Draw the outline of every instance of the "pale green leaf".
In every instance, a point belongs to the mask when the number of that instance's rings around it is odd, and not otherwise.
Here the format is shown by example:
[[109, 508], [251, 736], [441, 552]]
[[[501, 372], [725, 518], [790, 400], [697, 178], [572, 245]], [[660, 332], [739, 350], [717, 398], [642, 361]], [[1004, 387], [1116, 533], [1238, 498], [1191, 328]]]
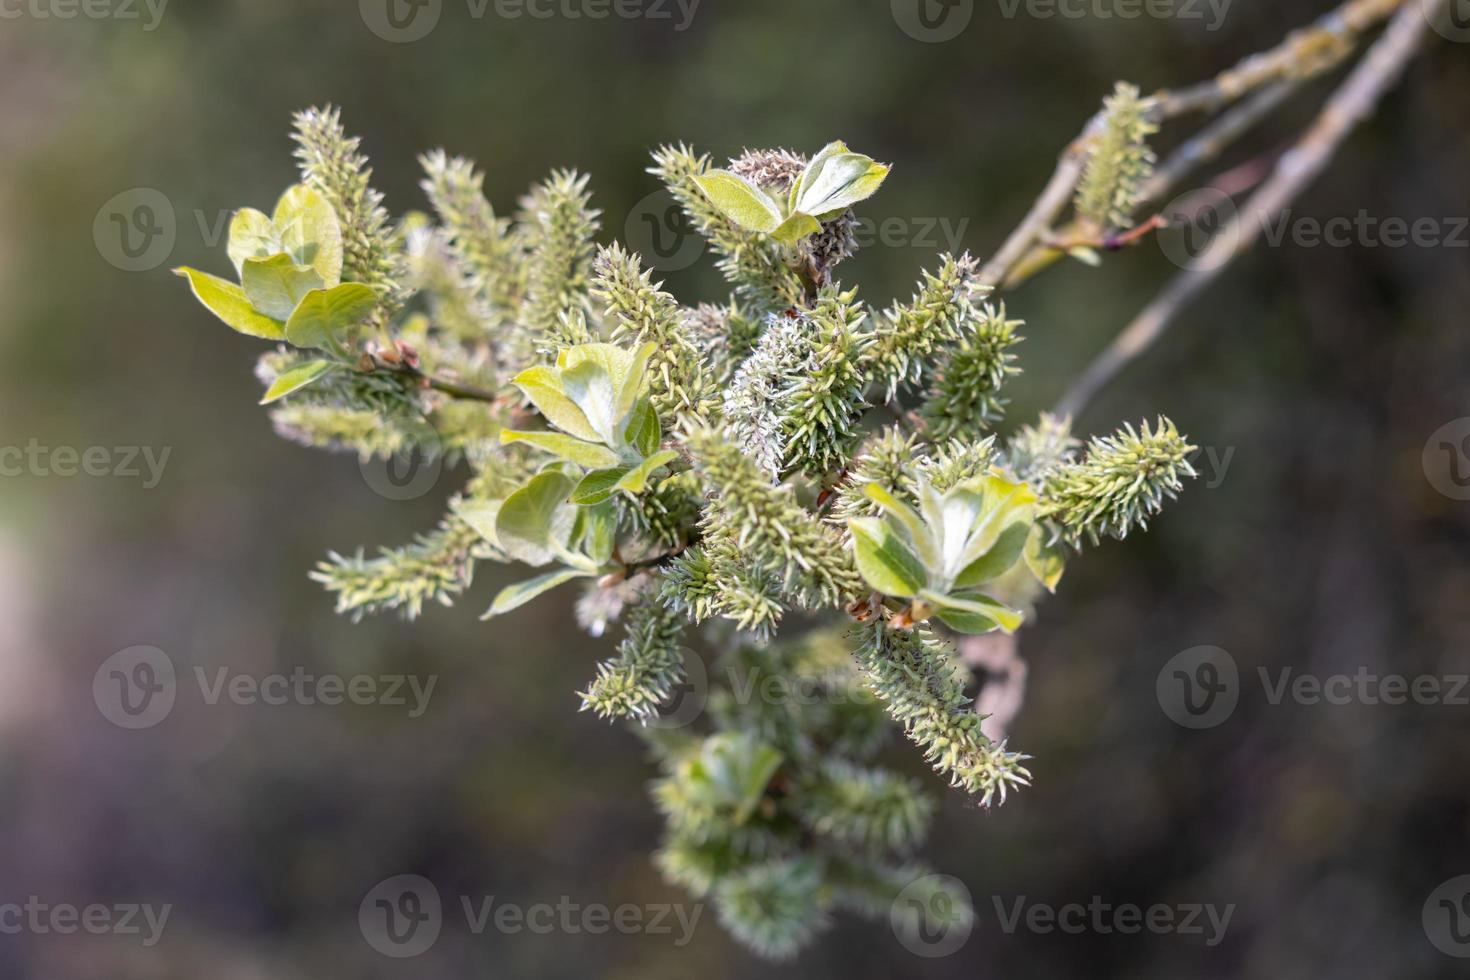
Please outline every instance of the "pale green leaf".
[[489, 609], [481, 618], [488, 619], [507, 613], [533, 600], [542, 594], [567, 582], [580, 578], [590, 577], [596, 573], [574, 569], [562, 569], [542, 575], [530, 580], [506, 587], [497, 595]]
[[804, 188], [825, 166], [832, 157], [850, 152], [844, 141], [834, 141], [826, 146], [814, 156], [793, 183], [788, 200], [788, 212], [797, 210], [797, 203]]
[[360, 283], [344, 283], [329, 289], [317, 289], [309, 291], [287, 321], [285, 329], [286, 339], [297, 347], [328, 347], [345, 332], [359, 325], [371, 316], [378, 304], [377, 293], [370, 287]]
[[696, 184], [717, 208], [738, 225], [756, 232], [771, 233], [782, 223], [783, 215], [773, 200], [754, 183], [728, 171], [715, 170], [693, 178]]
[[1012, 633], [1021, 626], [1024, 620], [1023, 614], [990, 597], [980, 593], [956, 593], [942, 594], [925, 590], [920, 593], [921, 598], [946, 612], [956, 612], [985, 617], [996, 623], [1003, 632]]
[[617, 389], [616, 417], [620, 420], [628, 417], [633, 411], [643, 390], [648, 363], [657, 349], [657, 344], [650, 342], [640, 345], [634, 350], [620, 378], [614, 378]]
[[984, 615], [953, 608], [937, 607], [934, 615], [943, 623], [958, 633], [970, 635], [982, 635], [996, 631], [1000, 627], [995, 621]]
[[175, 269], [176, 274], [187, 278], [195, 297], [222, 321], [237, 332], [269, 340], [284, 340], [286, 335], [281, 323], [259, 313], [253, 308], [242, 287], [223, 279], [188, 267]]
[[325, 360], [313, 360], [290, 369], [278, 376], [268, 389], [259, 404], [264, 405], [274, 402], [310, 385], [339, 367], [336, 363]]
[[1024, 521], [1018, 521], [1005, 529], [990, 550], [965, 568], [955, 579], [953, 587], [959, 589], [971, 588], [999, 578], [1014, 566], [1021, 556], [1031, 532], [1031, 525]]
[[926, 567], [939, 571], [941, 567], [940, 558], [932, 530], [914, 510], [879, 484], [871, 483], [864, 487], [864, 494], [882, 507], [885, 513], [897, 521], [907, 533], [915, 552]]
[[495, 539], [501, 549], [513, 558], [532, 565], [544, 565], [563, 549], [575, 521], [575, 507], [566, 501], [577, 482], [559, 469], [545, 470], [531, 479], [526, 486], [509, 495], [500, 507], [495, 523]]
[[614, 447], [619, 441], [617, 403], [614, 382], [606, 365], [592, 361], [585, 361], [560, 372], [563, 390], [581, 410], [589, 425], [598, 433], [599, 441]]
[[282, 253], [263, 259], [246, 259], [243, 264], [241, 283], [247, 297], [256, 310], [276, 320], [287, 321], [309, 292], [324, 287], [323, 279], [314, 268], [296, 264], [291, 255]]
[[242, 275], [244, 262], [248, 259], [266, 258], [283, 250], [270, 217], [253, 208], [242, 208], [234, 214], [230, 223], [227, 253], [237, 272], [237, 276]]
[[304, 185], [295, 185], [287, 190], [278, 201], [273, 218], [274, 229], [283, 249], [299, 264], [309, 266], [317, 270], [327, 288], [340, 284], [343, 262], [343, 239], [339, 221], [329, 202], [317, 191]]
[[623, 435], [623, 442], [633, 447], [642, 455], [646, 457], [657, 451], [662, 439], [662, 433], [658, 416], [649, 399], [644, 399], [636, 402]]
[[616, 489], [635, 495], [644, 492], [652, 474], [679, 457], [678, 451], [664, 450], [647, 458], [627, 472], [616, 484]]
[[496, 520], [502, 504], [501, 500], [487, 500], [465, 499], [460, 501], [452, 508], [455, 514], [492, 545], [498, 545], [495, 529]]
[[972, 521], [968, 534], [956, 563], [958, 569], [964, 569], [992, 549], [1003, 531], [1018, 521], [1030, 522], [1037, 496], [1026, 484], [1013, 482], [1000, 475], [993, 473], [967, 482], [945, 496], [948, 521], [950, 499], [977, 495], [981, 498], [980, 519]]
[[616, 545], [618, 515], [616, 505], [605, 503], [601, 505], [584, 506], [579, 509], [577, 515], [577, 525], [573, 533], [573, 541], [592, 565], [601, 570], [610, 560]]
[[793, 245], [802, 240], [821, 231], [821, 225], [819, 221], [808, 214], [801, 212], [795, 212], [778, 226], [771, 234], [776, 241], [786, 245]]
[[535, 446], [586, 469], [599, 470], [617, 466], [620, 461], [617, 455], [603, 445], [582, 440], [566, 434], [550, 432], [526, 432], [510, 430], [501, 430], [500, 440], [503, 444], [522, 443]]
[[925, 568], [887, 523], [876, 518], [857, 518], [849, 522], [854, 542], [854, 552], [859, 571], [871, 587], [886, 595], [908, 598], [916, 595], [926, 583], [927, 575]]
[[555, 369], [547, 366], [538, 366], [523, 371], [511, 381], [553, 426], [577, 438], [593, 442], [600, 442], [600, 436], [590, 425], [581, 410], [567, 395], [563, 389], [559, 372]]
[[616, 492], [619, 482], [628, 471], [629, 467], [617, 467], [597, 470], [586, 474], [571, 494], [570, 501], [580, 506], [589, 506], [599, 504], [608, 499]]
[[1033, 525], [1024, 550], [1025, 564], [1037, 580], [1050, 592], [1054, 592], [1064, 573], [1067, 556], [1064, 542], [1059, 538], [1053, 541], [1050, 532], [1040, 523]]
[[803, 183], [802, 189], [795, 201], [795, 210], [823, 218], [836, 215], [875, 194], [890, 172], [890, 168], [862, 154], [837, 152], [823, 158]]

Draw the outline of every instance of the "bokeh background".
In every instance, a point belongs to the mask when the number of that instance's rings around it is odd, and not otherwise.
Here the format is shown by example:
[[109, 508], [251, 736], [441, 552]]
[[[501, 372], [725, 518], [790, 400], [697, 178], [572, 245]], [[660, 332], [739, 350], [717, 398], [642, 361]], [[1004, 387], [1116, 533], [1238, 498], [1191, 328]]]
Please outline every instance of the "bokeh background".
[[[1470, 869], [1470, 706], [1272, 703], [1257, 673], [1452, 675], [1470, 672], [1470, 512], [1447, 454], [1423, 453], [1433, 432], [1470, 414], [1470, 248], [1262, 247], [1239, 264], [1078, 421], [1085, 433], [1166, 411], [1206, 449], [1202, 479], [1144, 535], [1089, 552], [1021, 638], [1032, 682], [1012, 743], [1035, 756], [1036, 787], [989, 813], [947, 792], [925, 859], [966, 883], [980, 920], [959, 952], [917, 959], [885, 927], [845, 919], [794, 965], [764, 965], [726, 938], [707, 908], [687, 946], [663, 935], [470, 933], [457, 913], [460, 894], [520, 904], [691, 904], [649, 865], [660, 824], [644, 793], [652, 771], [636, 738], [577, 712], [575, 695], [609, 645], [576, 634], [564, 592], [487, 626], [477, 614], [514, 571], [487, 570], [466, 601], [412, 623], [341, 620], [306, 572], [326, 550], [399, 542], [432, 525], [463, 473], [447, 470], [426, 495], [400, 502], [376, 493], [353, 457], [322, 455], [278, 440], [256, 404], [255, 343], [220, 327], [167, 271], [179, 263], [223, 271], [222, 217], [238, 206], [267, 207], [295, 175], [286, 133], [291, 110], [330, 100], [361, 135], [394, 212], [423, 207], [414, 155], [439, 145], [479, 160], [500, 211], [554, 165], [590, 170], [608, 241], [637, 225], [649, 149], [679, 139], [724, 158], [749, 145], [815, 148], [836, 137], [897, 167], [867, 216], [949, 219], [962, 247], [987, 254], [1022, 215], [1062, 147], [1118, 77], [1153, 87], [1203, 78], [1325, 10], [1325, 0], [1239, 0], [1213, 18], [1006, 17], [1007, 4], [976, 0], [968, 28], [945, 44], [914, 40], [886, 0], [704, 0], [684, 19], [508, 19], [445, 0], [437, 28], [412, 44], [384, 41], [356, 3], [306, 0], [173, 0], [160, 16], [61, 19], [67, 0], [0, 3], [0, 445], [168, 449], [163, 477], [0, 477], [0, 902], [171, 904], [163, 937], [0, 933], [0, 975], [25, 978], [608, 977], [1451, 977], [1470, 969], [1429, 942], [1420, 915], [1435, 888]], [[1449, 229], [1470, 212], [1470, 47], [1438, 39], [1295, 211], [1299, 217], [1433, 218]], [[1176, 268], [1151, 244], [1110, 259], [1104, 268], [1061, 267], [1011, 295], [1010, 308], [1028, 321], [1011, 421], [1031, 419]], [[192, 678], [204, 671], [437, 675], [432, 702], [419, 718], [403, 708], [206, 704]], [[1194, 935], [1005, 932], [992, 900], [1235, 905], [1222, 943]], [[382, 879], [411, 872], [432, 879], [452, 911], [437, 944], [413, 961], [382, 958], [358, 931], [358, 902]], [[92, 678], [109, 655], [139, 644], [165, 650], [181, 674], [179, 702], [160, 725], [128, 732], [98, 711]], [[1226, 649], [1240, 669], [1240, 704], [1209, 730], [1180, 728], [1161, 709], [1155, 681], [1170, 657], [1203, 644]], [[173, 245], [129, 272], [107, 239], [109, 201], [142, 187], [159, 192], [173, 209]], [[874, 305], [906, 292], [941, 242], [872, 246], [843, 271]], [[1279, 148], [1331, 82], [1319, 83], [1233, 160]], [[686, 301], [717, 294], [704, 266], [669, 275]], [[944, 790], [899, 739], [889, 757]]]

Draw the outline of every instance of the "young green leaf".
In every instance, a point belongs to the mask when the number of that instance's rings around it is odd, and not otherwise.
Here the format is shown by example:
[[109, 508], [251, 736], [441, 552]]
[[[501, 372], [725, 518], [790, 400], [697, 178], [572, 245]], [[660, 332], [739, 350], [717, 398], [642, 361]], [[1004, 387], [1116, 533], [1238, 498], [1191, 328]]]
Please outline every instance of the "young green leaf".
[[1052, 540], [1053, 535], [1042, 523], [1036, 523], [1032, 528], [1026, 544], [1023, 557], [1026, 565], [1036, 579], [1050, 592], [1055, 592], [1056, 587], [1063, 575], [1067, 556], [1064, 543], [1058, 535], [1057, 540]]
[[535, 446], [586, 469], [599, 470], [619, 466], [619, 457], [605, 446], [560, 433], [501, 430], [500, 440], [503, 444], [522, 443]]
[[458, 501], [453, 507], [454, 513], [492, 545], [498, 546], [495, 528], [498, 513], [503, 502], [499, 500], [482, 500], [470, 498]]
[[617, 508], [611, 504], [579, 507], [571, 541], [589, 562], [600, 573], [609, 562], [616, 547], [618, 518]]
[[566, 502], [576, 484], [575, 480], [557, 468], [542, 472], [531, 479], [528, 484], [507, 497], [500, 508], [495, 520], [495, 539], [501, 548], [513, 557], [530, 565], [544, 565], [563, 550], [573, 528], [576, 507]]
[[819, 158], [809, 168], [795, 201], [795, 210], [828, 221], [853, 205], [870, 197], [880, 188], [891, 169], [864, 155], [850, 152], [836, 152]]
[[624, 442], [632, 446], [645, 457], [656, 452], [662, 440], [662, 433], [659, 420], [650, 400], [645, 398], [636, 403], [634, 407], [623, 435]]
[[957, 633], [969, 635], [984, 635], [995, 631], [1000, 628], [995, 621], [984, 615], [951, 607], [937, 606], [934, 616]]
[[278, 201], [272, 221], [275, 233], [284, 251], [290, 254], [296, 263], [314, 268], [328, 289], [341, 283], [344, 252], [342, 233], [338, 219], [329, 202], [317, 191], [304, 185], [295, 185], [287, 190]]
[[264, 259], [245, 259], [242, 270], [241, 283], [247, 297], [256, 310], [276, 320], [287, 321], [309, 292], [323, 287], [324, 281], [315, 269], [308, 266], [297, 265], [292, 256], [281, 253]]
[[959, 569], [964, 569], [994, 548], [1002, 532], [1017, 522], [1030, 522], [1038, 497], [1025, 484], [1012, 482], [1001, 476], [993, 473], [963, 484], [946, 496], [946, 521], [950, 519], [948, 512], [951, 500], [963, 497], [967, 509], [971, 500], [979, 499], [977, 516], [968, 518], [969, 526], [968, 537], [958, 555], [957, 562]]
[[560, 374], [556, 369], [546, 366], [537, 366], [523, 371], [511, 381], [553, 426], [577, 438], [595, 443], [600, 441], [600, 436], [587, 420], [582, 411], [564, 391]]
[[934, 539], [934, 532], [914, 510], [879, 484], [871, 483], [864, 487], [864, 494], [871, 500], [879, 504], [887, 515], [899, 523], [907, 534], [918, 557], [927, 568], [939, 569], [941, 564], [939, 548]]
[[266, 258], [283, 250], [270, 217], [253, 208], [242, 208], [232, 217], [227, 246], [227, 253], [239, 276], [243, 276], [243, 265], [246, 260]]
[[569, 581], [592, 576], [597, 573], [573, 569], [560, 569], [526, 581], [506, 587], [498, 593], [491, 606], [481, 618], [487, 620], [514, 610], [543, 594]]
[[643, 493], [647, 488], [649, 480], [653, 473], [679, 457], [678, 451], [664, 450], [645, 459], [622, 476], [616, 484], [616, 489], [635, 495]]
[[747, 229], [768, 234], [775, 231], [784, 219], [781, 211], [766, 193], [749, 180], [724, 170], [713, 170], [706, 174], [696, 176], [692, 179], [714, 206], [738, 225]]
[[786, 245], [793, 245], [802, 240], [821, 231], [821, 224], [814, 218], [807, 214], [800, 212], [795, 212], [770, 234], [777, 241]]
[[614, 381], [605, 365], [592, 361], [584, 361], [574, 367], [562, 370], [561, 377], [563, 389], [582, 412], [588, 423], [598, 434], [600, 442], [609, 445], [619, 444], [617, 426], [620, 420], [617, 414], [617, 399]]
[[956, 577], [953, 587], [957, 589], [972, 588], [997, 579], [1007, 572], [1022, 555], [1032, 530], [1031, 525], [1024, 521], [1017, 521], [1004, 530], [990, 550], [969, 565]]
[[269, 340], [284, 340], [285, 334], [282, 324], [257, 312], [240, 286], [215, 276], [187, 267], [181, 267], [174, 272], [188, 279], [195, 297], [222, 321], [236, 331], [247, 335]]
[[325, 360], [313, 360], [290, 369], [278, 376], [268, 389], [259, 404], [264, 405], [272, 403], [310, 385], [339, 367], [336, 363]]
[[619, 482], [629, 471], [629, 467], [616, 467], [607, 469], [596, 470], [587, 474], [577, 485], [570, 497], [570, 502], [582, 506], [592, 506], [606, 501], [617, 491]]
[[874, 518], [857, 518], [849, 522], [854, 542], [854, 551], [859, 571], [871, 587], [886, 595], [905, 598], [915, 597], [927, 582], [927, 574], [924, 566], [884, 521]]
[[366, 320], [376, 308], [379, 298], [373, 289], [361, 283], [344, 283], [330, 289], [314, 289], [307, 293], [290, 317], [285, 326], [285, 338], [292, 344], [299, 347], [328, 347], [344, 333]]
[[788, 202], [788, 212], [798, 211], [797, 204], [806, 185], [817, 177], [832, 157], [850, 152], [844, 141], [834, 141], [826, 146], [811, 159], [792, 185]]
[[941, 594], [925, 590], [919, 594], [921, 598], [939, 608], [943, 614], [964, 614], [991, 620], [1003, 631], [1009, 634], [1019, 628], [1025, 618], [1021, 613], [988, 596], [978, 593], [959, 593]]

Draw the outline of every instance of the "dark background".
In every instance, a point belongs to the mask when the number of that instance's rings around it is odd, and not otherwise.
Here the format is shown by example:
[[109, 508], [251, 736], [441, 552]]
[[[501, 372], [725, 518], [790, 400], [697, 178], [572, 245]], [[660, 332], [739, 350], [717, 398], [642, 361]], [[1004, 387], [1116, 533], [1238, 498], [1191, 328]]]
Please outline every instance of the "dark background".
[[[414, 155], [438, 145], [479, 160], [500, 211], [554, 165], [589, 170], [609, 241], [656, 185], [643, 171], [651, 147], [680, 139], [723, 158], [751, 145], [813, 150], [834, 137], [897, 166], [867, 216], [964, 220], [963, 246], [986, 255], [1025, 212], [1061, 148], [1120, 76], [1150, 88], [1204, 78], [1326, 10], [1324, 0], [1237, 0], [1216, 32], [1197, 20], [1008, 17], [986, 0], [957, 40], [920, 44], [900, 30], [886, 0], [704, 0], [685, 32], [666, 21], [475, 18], [449, 0], [436, 31], [417, 43], [387, 43], [368, 30], [355, 3], [318, 0], [172, 0], [160, 22], [22, 17], [0, 21], [0, 445], [171, 447], [163, 479], [0, 477], [0, 901], [172, 903], [172, 918], [155, 948], [125, 936], [0, 935], [0, 975], [31, 978], [586, 977], [1436, 977], [1467, 973], [1426, 939], [1420, 911], [1436, 886], [1470, 870], [1470, 707], [1270, 704], [1256, 669], [1443, 676], [1470, 671], [1470, 505], [1439, 492], [1420, 455], [1432, 432], [1470, 413], [1470, 248], [1263, 247], [1240, 263], [1078, 422], [1089, 433], [1164, 411], [1220, 460], [1145, 534], [1089, 552], [1021, 638], [1033, 683], [1012, 744], [1035, 756], [1036, 785], [993, 813], [978, 811], [925, 775], [944, 802], [924, 858], [970, 888], [980, 921], [961, 951], [936, 961], [914, 958], [886, 928], [846, 919], [793, 965], [764, 965], [725, 937], [707, 908], [688, 947], [658, 935], [473, 935], [453, 920], [429, 954], [402, 962], [379, 957], [357, 931], [357, 903], [380, 880], [406, 872], [428, 876], [453, 909], [462, 894], [527, 905], [688, 902], [649, 865], [660, 824], [643, 791], [652, 771], [636, 738], [576, 711], [575, 693], [610, 646], [574, 632], [565, 591], [490, 626], [476, 616], [514, 571], [488, 568], [466, 601], [417, 622], [341, 620], [306, 572], [325, 551], [400, 542], [432, 525], [463, 474], [447, 472], [428, 495], [398, 503], [376, 494], [351, 457], [312, 453], [273, 436], [251, 370], [260, 345], [221, 328], [167, 271], [177, 263], [224, 271], [223, 252], [201, 228], [236, 206], [267, 207], [295, 177], [286, 133], [291, 110], [331, 100], [364, 139], [393, 212], [423, 207]], [[1470, 48], [1438, 38], [1295, 211], [1301, 217], [1453, 218], [1470, 214]], [[1053, 269], [1009, 299], [1028, 324], [1010, 424], [1033, 418], [1176, 269], [1151, 244], [1090, 268]], [[204, 705], [191, 678], [195, 665], [237, 671], [439, 675], [430, 710], [415, 720], [393, 707]], [[1227, 936], [1004, 933], [991, 902], [1087, 903], [1095, 894], [1110, 902], [1236, 905]], [[109, 655], [138, 643], [166, 650], [184, 679], [174, 713], [151, 730], [123, 731], [92, 700], [92, 675]], [[1205, 643], [1229, 650], [1242, 674], [1240, 705], [1228, 722], [1201, 732], [1176, 727], [1159, 708], [1154, 679], [1174, 654]], [[162, 192], [176, 212], [176, 245], [154, 269], [122, 272], [93, 238], [94, 219], [114, 195], [142, 186]], [[937, 247], [873, 246], [843, 271], [874, 306], [905, 293]], [[1329, 89], [1318, 82], [1242, 154], [1278, 149]], [[705, 267], [669, 278], [686, 302], [717, 295]], [[900, 739], [888, 757], [919, 775], [925, 767]]]

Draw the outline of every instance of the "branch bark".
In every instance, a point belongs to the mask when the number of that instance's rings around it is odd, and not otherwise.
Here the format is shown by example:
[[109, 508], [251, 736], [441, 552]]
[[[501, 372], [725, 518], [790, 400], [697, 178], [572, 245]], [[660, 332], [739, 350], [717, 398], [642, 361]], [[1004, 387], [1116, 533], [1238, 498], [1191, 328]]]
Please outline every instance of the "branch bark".
[[[1177, 90], [1162, 90], [1154, 94], [1154, 118], [1161, 122], [1194, 112], [1214, 112], [1261, 88], [1285, 85], [1290, 89], [1337, 66], [1353, 52], [1362, 35], [1401, 9], [1417, 6], [1417, 0], [1349, 0], [1310, 26], [1292, 33], [1276, 47], [1252, 56], [1206, 81]], [[1069, 204], [1082, 177], [1093, 140], [1103, 126], [1104, 114], [1099, 110], [1062, 153], [1054, 173], [1026, 216], [981, 270], [980, 281], [999, 290], [1017, 285], [1066, 256], [1066, 252], [1051, 246], [1048, 240], [1069, 239], [1074, 235], [1053, 232], [1053, 226]], [[1243, 116], [1221, 123], [1189, 151], [1192, 155], [1215, 147], [1229, 126], [1253, 123], [1280, 102], [1263, 99]], [[1165, 166], [1169, 179], [1180, 174], [1186, 157]]]
[[1302, 138], [1278, 161], [1273, 172], [1249, 200], [1244, 209], [1227, 222], [1195, 263], [1197, 268], [1180, 274], [1115, 339], [1082, 373], [1055, 409], [1060, 416], [1075, 416], [1116, 374], [1156, 342], [1176, 319], [1180, 311], [1218, 278], [1231, 262], [1256, 244], [1268, 220], [1286, 207], [1320, 175], [1350, 133], [1371, 114], [1385, 92], [1399, 79], [1409, 62], [1419, 50], [1430, 27], [1427, 13], [1417, 2], [1401, 6], [1387, 30], [1331, 98]]

